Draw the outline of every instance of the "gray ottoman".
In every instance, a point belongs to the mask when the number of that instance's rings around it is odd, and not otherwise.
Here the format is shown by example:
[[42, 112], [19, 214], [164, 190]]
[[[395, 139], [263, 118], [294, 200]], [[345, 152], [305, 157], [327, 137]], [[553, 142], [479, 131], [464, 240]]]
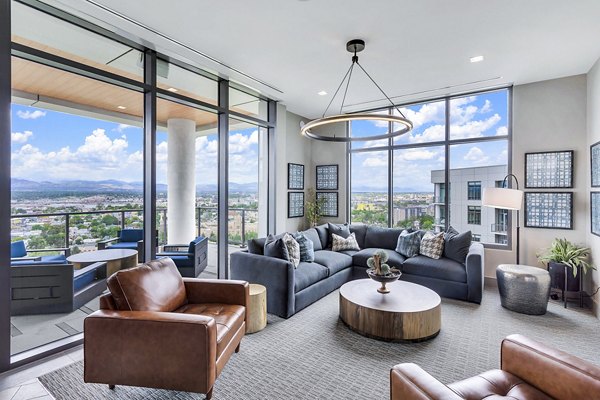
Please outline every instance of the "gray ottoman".
[[546, 313], [550, 289], [550, 276], [548, 271], [540, 268], [523, 265], [503, 264], [497, 267], [496, 272], [497, 282], [502, 306], [510, 310], [524, 314], [535, 315], [542, 315]]

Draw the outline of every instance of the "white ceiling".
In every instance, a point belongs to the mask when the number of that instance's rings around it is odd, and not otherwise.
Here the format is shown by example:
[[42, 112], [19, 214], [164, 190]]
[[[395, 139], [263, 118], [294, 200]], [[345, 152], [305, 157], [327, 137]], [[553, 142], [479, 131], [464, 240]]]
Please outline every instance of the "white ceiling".
[[[350, 54], [345, 51], [345, 43], [352, 38], [363, 38], [368, 46], [360, 55], [360, 62], [390, 96], [399, 102], [404, 102], [507, 84], [521, 84], [588, 72], [600, 55], [600, 0], [560, 0], [445, 0], [304, 0], [230, 0], [226, 1], [164, 0], [129, 1], [115, 0], [48, 0], [50, 3], [102, 21], [156, 45], [159, 50], [178, 55], [248, 85], [284, 102], [290, 111], [312, 118], [322, 113], [350, 63]], [[382, 95], [356, 70], [346, 103], [359, 105], [345, 110], [365, 109], [384, 104]], [[251, 80], [106, 11], [98, 7], [94, 2], [107, 7], [281, 90], [281, 93]], [[482, 54], [486, 59], [480, 63], [469, 63], [469, 57]], [[317, 96], [320, 90], [329, 91], [329, 96]]]

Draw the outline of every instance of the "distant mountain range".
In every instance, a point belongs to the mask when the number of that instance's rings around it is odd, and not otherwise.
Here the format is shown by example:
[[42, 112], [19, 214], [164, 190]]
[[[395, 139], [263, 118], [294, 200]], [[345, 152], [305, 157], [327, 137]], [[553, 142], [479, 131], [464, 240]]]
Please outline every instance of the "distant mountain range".
[[[43, 181], [39, 182], [25, 179], [11, 178], [11, 190], [17, 191], [44, 192], [42, 191], [55, 192], [69, 191], [78, 192], [108, 192], [131, 191], [143, 192], [143, 182], [128, 182], [116, 180], [91, 181], [79, 180], [51, 181]], [[242, 184], [231, 182], [229, 185], [230, 192], [255, 192], [259, 189], [257, 183], [252, 183]], [[217, 192], [217, 185], [209, 184], [200, 184], [196, 186], [196, 192]], [[167, 192], [167, 184], [157, 184], [156, 188], [158, 192]]]

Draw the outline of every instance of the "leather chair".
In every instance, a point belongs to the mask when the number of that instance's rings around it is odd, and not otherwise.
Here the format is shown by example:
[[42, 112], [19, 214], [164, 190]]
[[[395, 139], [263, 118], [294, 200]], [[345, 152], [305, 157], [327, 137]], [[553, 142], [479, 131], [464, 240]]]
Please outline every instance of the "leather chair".
[[503, 340], [501, 347], [501, 369], [491, 370], [464, 380], [444, 385], [415, 364], [408, 363], [394, 366], [391, 371], [391, 400], [421, 400], [444, 399], [453, 400], [466, 399], [470, 400], [481, 399], [534, 399], [538, 400], [555, 399], [564, 400], [587, 399], [600, 399], [600, 368], [588, 362], [520, 335], [511, 335]]
[[182, 278], [172, 260], [167, 257], [126, 270], [119, 271], [110, 277], [107, 283], [110, 293], [100, 297], [100, 309], [86, 318], [84, 324], [84, 382], [103, 383], [114, 389], [115, 385], [126, 385], [205, 393], [207, 400], [211, 398], [214, 382], [233, 353], [239, 351], [241, 341], [246, 331], [246, 309], [249, 297], [249, 286], [247, 282], [226, 280]]

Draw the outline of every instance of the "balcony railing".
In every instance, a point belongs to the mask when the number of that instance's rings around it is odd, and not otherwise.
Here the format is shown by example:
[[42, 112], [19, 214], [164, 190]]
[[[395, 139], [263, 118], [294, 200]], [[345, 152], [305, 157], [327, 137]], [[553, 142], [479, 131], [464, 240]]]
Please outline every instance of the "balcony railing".
[[498, 233], [502, 233], [506, 234], [507, 232], [507, 224], [491, 224], [491, 232]]
[[[143, 227], [142, 217], [143, 209], [123, 209], [121, 210], [103, 210], [45, 213], [36, 213], [16, 214], [11, 216], [11, 221], [20, 220], [25, 220], [21, 227], [12, 223], [13, 231], [31, 232], [31, 225], [39, 225], [43, 227], [58, 226], [62, 228], [55, 230], [59, 240], [62, 233], [64, 243], [53, 243], [53, 247], [64, 247], [85, 246], [85, 244], [75, 243], [77, 232], [72, 229], [75, 225], [85, 224], [87, 228], [104, 224], [105, 227], [117, 226], [121, 229]], [[256, 230], [247, 231], [247, 225], [253, 221], [258, 221], [258, 210], [247, 208], [230, 208], [229, 229], [229, 243], [245, 247], [247, 239], [253, 232], [256, 236]], [[196, 207], [197, 223], [197, 230], [198, 236], [203, 235], [212, 240], [216, 239], [217, 217], [217, 207]], [[167, 238], [167, 208], [157, 208], [157, 215], [159, 244], [166, 244]], [[78, 222], [73, 223], [73, 217], [91, 216], [110, 215], [116, 216], [118, 223], [114, 224], [101, 222], [92, 224], [98, 220]], [[127, 223], [127, 214], [138, 214], [138, 224]], [[108, 237], [96, 237], [92, 235], [84, 239], [92, 239], [94, 247], [96, 242]], [[239, 220], [232, 218], [232, 213], [240, 215]], [[212, 222], [214, 229], [210, 230]], [[35, 249], [36, 245], [28, 247]], [[27, 226], [29, 231], [24, 230]]]

